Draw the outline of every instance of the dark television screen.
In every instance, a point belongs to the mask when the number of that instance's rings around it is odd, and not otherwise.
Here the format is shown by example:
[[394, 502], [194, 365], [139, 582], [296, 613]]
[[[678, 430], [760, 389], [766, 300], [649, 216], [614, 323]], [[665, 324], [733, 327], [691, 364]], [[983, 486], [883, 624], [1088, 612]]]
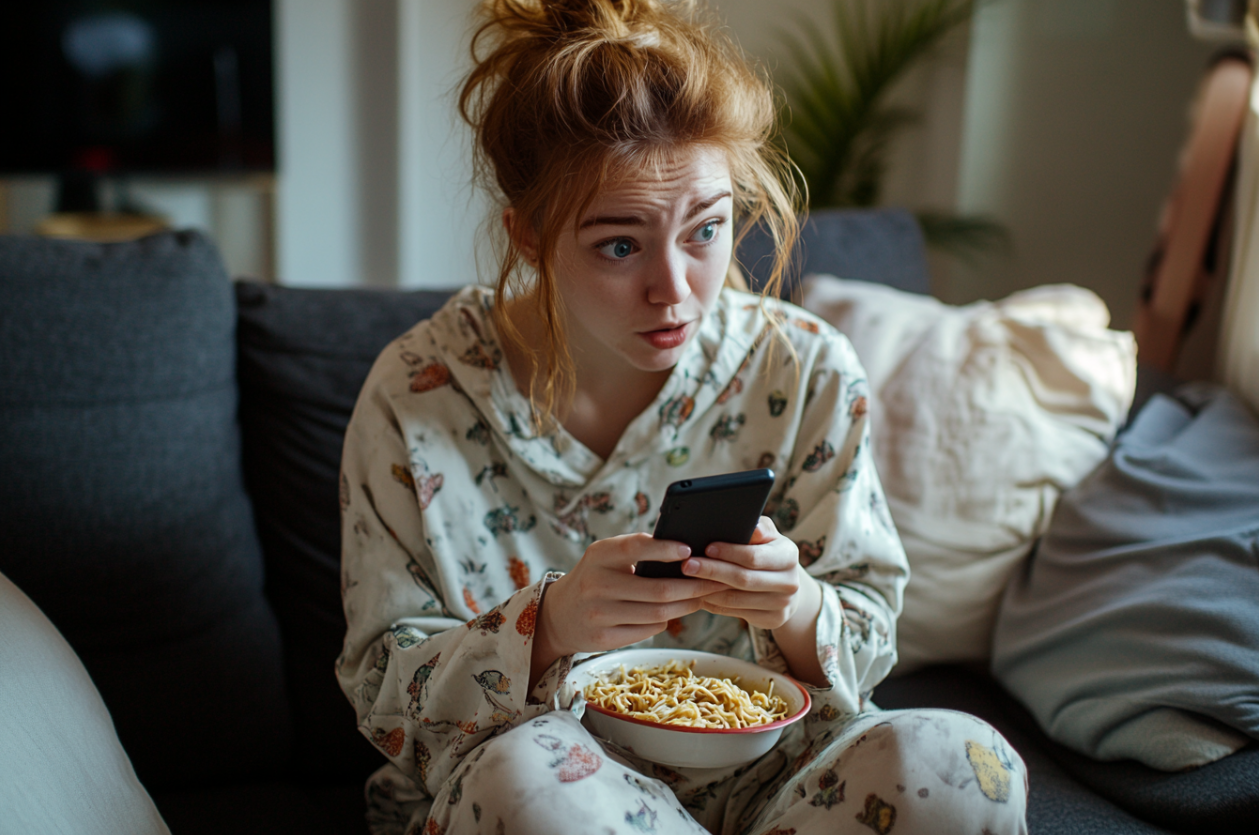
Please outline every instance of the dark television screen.
[[193, 174], [221, 171], [267, 171], [275, 168], [272, 65], [272, 21], [270, 0], [25, 0], [4, 3], [0, 15], [0, 172], [7, 174], [85, 172], [102, 174], [135, 172]]

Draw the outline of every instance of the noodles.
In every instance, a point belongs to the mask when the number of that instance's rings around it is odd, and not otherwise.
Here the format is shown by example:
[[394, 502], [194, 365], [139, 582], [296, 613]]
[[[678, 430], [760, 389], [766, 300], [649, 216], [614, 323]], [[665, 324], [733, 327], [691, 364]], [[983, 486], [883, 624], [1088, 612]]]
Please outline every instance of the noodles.
[[610, 671], [583, 689], [583, 695], [588, 703], [619, 714], [654, 723], [712, 729], [739, 729], [768, 724], [787, 717], [787, 702], [773, 693], [773, 680], [767, 693], [745, 690], [731, 679], [696, 676], [688, 664], [674, 660], [663, 665], [649, 668], [636, 667], [628, 672], [623, 664], [618, 672]]

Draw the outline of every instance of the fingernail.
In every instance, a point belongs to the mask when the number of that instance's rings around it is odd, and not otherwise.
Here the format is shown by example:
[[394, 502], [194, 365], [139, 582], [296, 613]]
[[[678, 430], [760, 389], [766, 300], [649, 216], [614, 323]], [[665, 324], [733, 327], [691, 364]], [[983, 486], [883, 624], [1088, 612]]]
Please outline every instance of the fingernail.
[[707, 556], [712, 557], [716, 557], [718, 554], [718, 549], [716, 545], [709, 545], [705, 552]]
[[699, 572], [700, 566], [699, 561], [692, 559], [687, 559], [682, 566], [682, 572], [687, 575], [693, 575]]
[[691, 556], [691, 550], [689, 546], [683, 545], [679, 545], [678, 549], [678, 553], [681, 558], [684, 559]]

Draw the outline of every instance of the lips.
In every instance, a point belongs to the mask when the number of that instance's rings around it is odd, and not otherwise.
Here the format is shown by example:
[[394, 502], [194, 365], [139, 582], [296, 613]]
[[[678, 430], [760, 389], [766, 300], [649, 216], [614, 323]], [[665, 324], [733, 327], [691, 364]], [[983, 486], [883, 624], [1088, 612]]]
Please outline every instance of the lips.
[[639, 333], [639, 335], [653, 347], [660, 350], [665, 350], [678, 347], [686, 341], [691, 323], [687, 322], [678, 325]]

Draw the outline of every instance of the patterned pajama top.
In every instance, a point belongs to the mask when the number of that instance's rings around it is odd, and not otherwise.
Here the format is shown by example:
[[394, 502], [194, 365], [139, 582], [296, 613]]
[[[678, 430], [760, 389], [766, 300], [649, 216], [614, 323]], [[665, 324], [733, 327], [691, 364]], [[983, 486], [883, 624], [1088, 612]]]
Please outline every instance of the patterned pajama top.
[[[493, 294], [484, 288], [468, 287], [384, 350], [366, 381], [346, 436], [340, 485], [343, 541], [342, 589], [348, 632], [335, 671], [364, 732], [398, 769], [431, 797], [477, 745], [547, 711], [567, 707], [573, 693], [563, 680], [575, 659], [559, 659], [526, 694], [538, 602], [547, 579], [572, 568], [596, 539], [652, 530], [664, 490], [672, 481], [767, 466], [777, 474], [766, 515], [799, 546], [801, 564], [822, 583], [823, 603], [817, 626], [817, 652], [830, 686], [812, 689], [812, 714], [780, 746], [866, 709], [868, 694], [895, 664], [895, 624], [909, 570], [870, 455], [865, 375], [847, 339], [815, 317], [791, 305], [725, 289], [652, 405], [631, 422], [608, 459], [601, 459], [563, 430], [535, 434], [529, 405], [507, 368], [491, 317]], [[645, 645], [694, 648], [746, 658], [772, 669], [787, 670], [770, 632], [702, 611], [676, 621]], [[771, 328], [766, 311], [779, 319], [799, 358], [798, 368]]]

